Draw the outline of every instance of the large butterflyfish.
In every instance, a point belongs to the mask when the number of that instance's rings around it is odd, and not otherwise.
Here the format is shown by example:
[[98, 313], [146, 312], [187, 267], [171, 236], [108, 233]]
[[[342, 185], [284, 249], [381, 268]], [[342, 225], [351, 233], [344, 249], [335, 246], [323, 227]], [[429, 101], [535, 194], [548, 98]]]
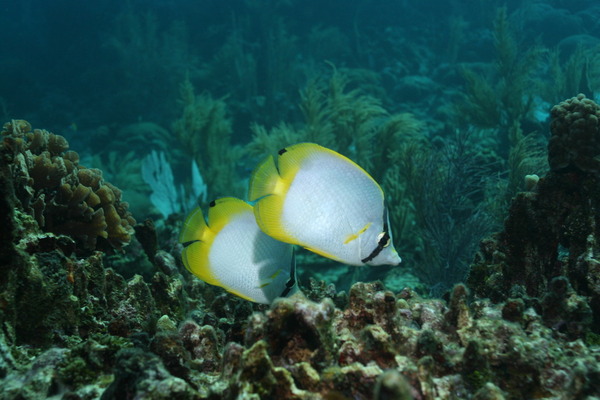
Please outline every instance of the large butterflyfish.
[[249, 200], [254, 202], [254, 211], [258, 225], [266, 234], [280, 241], [302, 246], [318, 254], [349, 265], [396, 265], [402, 262], [393, 244], [388, 214], [381, 187], [365, 170], [341, 154], [313, 143], [301, 143], [281, 149], [278, 153], [277, 160], [272, 156], [267, 157], [254, 171], [250, 181]]

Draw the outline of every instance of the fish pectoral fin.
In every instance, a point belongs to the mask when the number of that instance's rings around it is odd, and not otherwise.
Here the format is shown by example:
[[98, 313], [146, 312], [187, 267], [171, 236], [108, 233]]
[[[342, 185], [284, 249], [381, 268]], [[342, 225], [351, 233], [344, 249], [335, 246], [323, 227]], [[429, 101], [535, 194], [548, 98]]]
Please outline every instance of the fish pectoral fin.
[[278, 269], [270, 276], [266, 278], [259, 281], [260, 283], [258, 287], [259, 288], [261, 289], [271, 284], [277, 277], [282, 271], [282, 269]]

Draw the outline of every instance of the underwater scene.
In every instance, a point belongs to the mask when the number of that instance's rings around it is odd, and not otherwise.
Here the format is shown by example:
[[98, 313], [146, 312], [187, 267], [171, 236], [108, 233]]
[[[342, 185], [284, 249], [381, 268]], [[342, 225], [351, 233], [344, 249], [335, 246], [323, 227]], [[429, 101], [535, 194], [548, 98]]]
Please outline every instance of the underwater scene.
[[183, 399], [269, 400], [600, 399], [600, 2], [594, 0], [193, 0], [0, 0], [0, 325], [0, 400]]

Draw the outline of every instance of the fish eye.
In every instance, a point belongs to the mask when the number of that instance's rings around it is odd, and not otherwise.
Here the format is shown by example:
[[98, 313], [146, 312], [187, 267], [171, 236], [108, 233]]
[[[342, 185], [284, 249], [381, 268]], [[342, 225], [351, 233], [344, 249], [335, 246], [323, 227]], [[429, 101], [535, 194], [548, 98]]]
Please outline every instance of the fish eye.
[[389, 246], [390, 244], [390, 236], [386, 233], [388, 232], [381, 232], [377, 237], [377, 241], [380, 246], [384, 247], [384, 248]]

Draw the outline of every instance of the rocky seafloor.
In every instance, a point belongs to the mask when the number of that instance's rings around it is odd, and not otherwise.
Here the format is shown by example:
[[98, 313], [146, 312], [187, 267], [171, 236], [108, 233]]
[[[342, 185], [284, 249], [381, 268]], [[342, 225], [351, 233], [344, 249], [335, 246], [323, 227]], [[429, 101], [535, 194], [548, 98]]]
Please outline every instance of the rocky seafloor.
[[[408, 288], [394, 293], [379, 283], [355, 283], [347, 293], [338, 293], [319, 282], [311, 282], [305, 293], [310, 300], [298, 298], [279, 299], [269, 307], [251, 304], [191, 277], [180, 264], [176, 222], [172, 223], [171, 241], [158, 243], [152, 221], [138, 223], [131, 217], [118, 189], [103, 180], [100, 171], [80, 166], [78, 158], [61, 136], [33, 128], [23, 120], [4, 124], [0, 154], [0, 399], [336, 399], [600, 399], [600, 270], [598, 237], [600, 228], [600, 106], [580, 95], [554, 107], [549, 154], [550, 172], [513, 200], [503, 231], [483, 240], [467, 283], [456, 285], [446, 299], [424, 299]], [[131, 266], [146, 262], [151, 273], [124, 278], [113, 258], [126, 258]], [[126, 257], [117, 255], [128, 242]]]

